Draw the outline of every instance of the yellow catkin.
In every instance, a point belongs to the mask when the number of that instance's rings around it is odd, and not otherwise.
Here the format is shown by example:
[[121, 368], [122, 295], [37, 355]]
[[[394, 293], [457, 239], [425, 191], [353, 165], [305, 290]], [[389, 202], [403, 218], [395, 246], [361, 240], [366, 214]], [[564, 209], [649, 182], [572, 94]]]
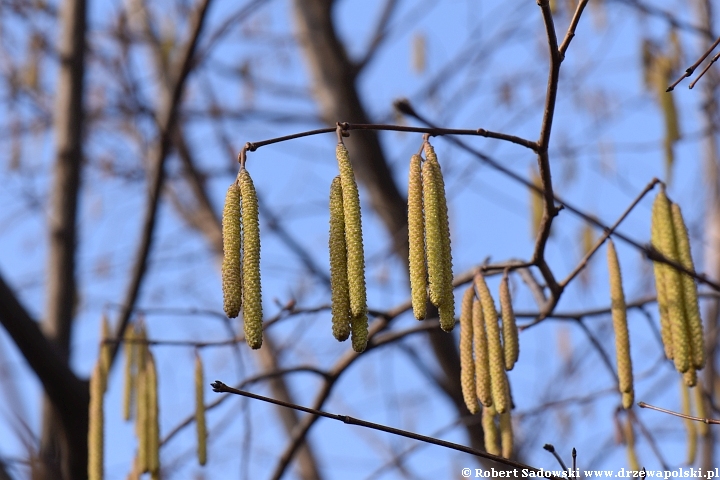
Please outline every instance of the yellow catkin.
[[423, 185], [423, 201], [425, 214], [426, 236], [426, 245], [430, 299], [439, 308], [440, 324], [441, 328], [447, 332], [451, 331], [455, 324], [454, 307], [452, 261], [448, 215], [444, 184], [441, 168], [433, 148], [429, 143], [425, 143], [426, 162], [422, 169]]
[[146, 383], [147, 423], [146, 427], [147, 431], [147, 465], [148, 471], [152, 474], [158, 473], [160, 468], [159, 455], [160, 438], [159, 433], [159, 410], [158, 387], [157, 372], [155, 362], [152, 354], [148, 351], [145, 379]]
[[[696, 386], [694, 389], [694, 397], [696, 412], [696, 416], [703, 419], [708, 418], [708, 413], [707, 411], [705, 394], [700, 381], [698, 381]], [[709, 425], [703, 422], [698, 422], [697, 426], [699, 435], [706, 438], [709, 434]]]
[[482, 307], [479, 300], [474, 300], [472, 310], [472, 324], [473, 342], [475, 362], [475, 377], [476, 395], [483, 406], [488, 407], [493, 406], [492, 398], [487, 341]]
[[[686, 465], [692, 465], [695, 461], [697, 450], [697, 438], [698, 434], [695, 421], [688, 419], [682, 419], [686, 430], [687, 438], [687, 450]], [[681, 412], [685, 415], [692, 416], [690, 393], [689, 388], [684, 382], [680, 382], [681, 398]]]
[[481, 421], [484, 435], [484, 443], [487, 453], [500, 456], [501, 450], [499, 447], [499, 434], [497, 426], [495, 422], [496, 412], [493, 406], [483, 408]]
[[198, 463], [205, 466], [207, 459], [207, 439], [205, 411], [204, 397], [203, 392], [204, 382], [204, 378], [202, 360], [200, 356], [196, 353], [195, 360], [195, 373], [194, 377], [195, 389], [195, 402], [196, 404], [195, 417], [197, 440], [197, 447]]
[[123, 419], [128, 422], [132, 416], [133, 399], [135, 392], [135, 385], [137, 358], [137, 346], [135, 342], [136, 337], [133, 325], [128, 325], [125, 330], [123, 350], [125, 355], [124, 372], [123, 413]]
[[[675, 366], [679, 372], [684, 373], [690, 368], [690, 344], [684, 311], [684, 295], [681, 278], [678, 271], [666, 265], [661, 268], [664, 284], [664, 289], [667, 301], [668, 317], [671, 328], [673, 345], [672, 349]], [[662, 189], [658, 194], [653, 205], [653, 223], [657, 224], [657, 232], [658, 244], [653, 246], [668, 259], [677, 259], [671, 208], [669, 200]]]
[[341, 179], [338, 175], [331, 183], [329, 208], [330, 212], [330, 225], [329, 240], [332, 310], [332, 333], [338, 341], [344, 341], [349, 337], [351, 327], [350, 300], [348, 282], [347, 259], [347, 249], [345, 235], [345, 227]]
[[[110, 341], [112, 336], [109, 321], [107, 315], [103, 314], [101, 321], [100, 357], [101, 367], [103, 368], [105, 377], [107, 379], [110, 368], [112, 354], [111, 351]], [[104, 389], [107, 389], [107, 381], [104, 386]]]
[[147, 374], [146, 367], [139, 370], [136, 380], [137, 382], [137, 412], [135, 428], [138, 439], [138, 443], [137, 466], [140, 473], [144, 473], [148, 471], [148, 446], [148, 406], [147, 383], [146, 378]]
[[421, 158], [419, 155], [413, 155], [410, 162], [408, 188], [408, 226], [409, 248], [409, 271], [413, 311], [416, 318], [420, 321], [426, 317], [427, 283], [427, 274], [425, 260], [425, 231], [423, 213]]
[[241, 195], [243, 232], [242, 237], [242, 294], [244, 329], [247, 344], [253, 349], [259, 349], [262, 344], [263, 317], [262, 304], [260, 266], [260, 239], [258, 201], [253, 182], [247, 170], [243, 169], [239, 176], [239, 184]]
[[242, 282], [241, 247], [242, 234], [240, 189], [235, 181], [227, 190], [222, 219], [223, 253], [222, 274], [222, 280], [224, 307], [224, 311], [229, 318], [234, 318], [238, 316], [242, 302], [241, 286]]
[[104, 425], [104, 418], [103, 397], [105, 389], [106, 379], [106, 372], [99, 361], [95, 366], [90, 381], [90, 394], [89, 415], [88, 438], [88, 480], [103, 480]]
[[367, 313], [362, 313], [361, 315], [353, 317], [351, 320], [351, 341], [353, 350], [359, 353], [363, 352], [366, 349], [368, 340], [368, 318]]
[[[698, 304], [697, 287], [693, 278], [687, 274], [681, 273], [684, 297], [685, 312], [693, 363], [695, 369], [702, 369], [705, 364], [705, 354], [702, 322]], [[695, 270], [692, 258], [688, 233], [682, 215], [680, 207], [673, 203], [671, 209], [678, 256], [678, 260], [682, 266], [691, 271]]]
[[694, 368], [690, 368], [689, 370], [684, 373], [683, 374], [683, 379], [685, 383], [688, 387], [694, 387], [697, 383], [697, 372]]
[[490, 379], [493, 402], [496, 411], [501, 414], [508, 410], [508, 400], [504, 356], [501, 344], [497, 313], [493, 299], [483, 276], [479, 274], [475, 276], [475, 286], [482, 306], [487, 342], [489, 363]]
[[[667, 295], [665, 289], [665, 269], [668, 267], [660, 262], [653, 262], [654, 272], [657, 294], [657, 301], [660, 319], [661, 333], [661, 337], [665, 354], [668, 359], [673, 359], [672, 344], [672, 330], [669, 317]], [[656, 249], [660, 243], [660, 230], [656, 218], [660, 209], [653, 209], [651, 228], [651, 242]]]
[[627, 317], [626, 306], [622, 284], [622, 279], [620, 267], [615, 247], [612, 239], [608, 239], [607, 246], [607, 258], [610, 283], [611, 309], [615, 339], [617, 365], [619, 384], [619, 389], [621, 393], [629, 393], [633, 391], [632, 360], [631, 362], [629, 335], [627, 323]]
[[460, 321], [460, 338], [459, 342], [460, 362], [460, 372], [461, 386], [464, 400], [469, 412], [475, 415], [479, 410], [476, 391], [475, 372], [475, 368], [473, 356], [473, 313], [474, 287], [471, 285], [464, 293], [461, 306]]
[[627, 410], [628, 409], [632, 408], [632, 407], [634, 403], [634, 391], [632, 390], [629, 392], [623, 392], [622, 395], [622, 404], [623, 408]]
[[509, 289], [508, 275], [505, 272], [500, 284], [500, 302], [502, 318], [502, 326], [503, 346], [506, 370], [512, 370], [519, 356], [519, 345], [518, 330], [516, 321], [512, 306], [512, 302]]
[[509, 411], [499, 416], [499, 425], [501, 449], [501, 454], [504, 458], [508, 458], [512, 457], [514, 437], [513, 439], [512, 421], [510, 412]]
[[639, 463], [637, 457], [635, 446], [635, 441], [632, 420], [630, 415], [626, 415], [626, 421], [624, 425], [624, 434], [626, 443], [629, 466], [630, 470], [635, 471], [639, 471], [640, 469]]
[[339, 143], [336, 148], [336, 155], [342, 184], [343, 204], [345, 224], [345, 233], [347, 246], [348, 277], [350, 296], [351, 314], [354, 319], [359, 319], [357, 323], [361, 323], [362, 318], [366, 316], [367, 308], [365, 277], [365, 267], [360, 204], [358, 188], [349, 158], [349, 153], [343, 144]]

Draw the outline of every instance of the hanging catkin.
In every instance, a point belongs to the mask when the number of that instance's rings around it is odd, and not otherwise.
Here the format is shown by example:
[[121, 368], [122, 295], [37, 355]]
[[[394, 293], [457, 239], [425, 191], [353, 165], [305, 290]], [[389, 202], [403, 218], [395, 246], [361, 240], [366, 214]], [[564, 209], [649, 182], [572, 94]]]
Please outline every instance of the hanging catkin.
[[607, 247], [607, 258], [610, 283], [611, 309], [615, 339], [616, 352], [619, 386], [620, 393], [629, 393], [633, 391], [633, 383], [632, 366], [627, 319], [626, 305], [622, 285], [622, 277], [618, 259], [614, 244], [612, 239], [608, 238]]
[[427, 262], [430, 297], [432, 303], [438, 307], [441, 327], [444, 331], [451, 331], [455, 324], [454, 307], [452, 264], [448, 215], [443, 178], [440, 166], [433, 148], [427, 141], [425, 145], [426, 162], [422, 169], [422, 186], [425, 217]]
[[88, 480], [103, 480], [104, 425], [104, 418], [103, 397], [105, 389], [106, 380], [106, 372], [101, 364], [101, 359], [95, 366], [90, 381], [90, 395], [89, 414], [88, 437]]
[[349, 337], [351, 325], [349, 288], [348, 284], [347, 253], [341, 179], [338, 175], [332, 180], [330, 192], [330, 225], [329, 240], [332, 310], [332, 333], [338, 341], [344, 341]]
[[[686, 372], [690, 367], [690, 345], [684, 310], [683, 288], [679, 273], [674, 268], [663, 264], [660, 269], [662, 276], [673, 345], [672, 349], [673, 359], [677, 370], [682, 373]], [[653, 246], [668, 259], [677, 259], [675, 237], [670, 202], [662, 189], [656, 197], [653, 206], [652, 222], [657, 228], [656, 234], [658, 243]]]
[[506, 371], [512, 370], [519, 356], [519, 345], [518, 330], [516, 321], [512, 306], [512, 302], [509, 289], [508, 273], [505, 272], [500, 284], [500, 301], [502, 320], [502, 325], [503, 347]]
[[240, 189], [236, 181], [231, 184], [227, 191], [222, 219], [223, 252], [222, 275], [222, 280], [224, 307], [224, 311], [229, 318], [234, 318], [238, 316], [242, 302], [242, 291], [241, 238], [242, 238]]
[[123, 348], [125, 357], [124, 370], [123, 413], [123, 419], [128, 422], [131, 418], [133, 399], [135, 392], [135, 386], [137, 358], [137, 346], [135, 342], [136, 337], [133, 325], [128, 325], [125, 330]]
[[147, 432], [147, 469], [153, 475], [157, 475], [160, 469], [159, 456], [159, 448], [160, 444], [159, 431], [159, 409], [157, 372], [155, 362], [152, 353], [148, 351], [147, 355], [146, 374], [145, 378], [146, 384], [147, 420], [146, 426]]
[[624, 435], [626, 443], [629, 466], [630, 470], [635, 471], [639, 471], [640, 469], [639, 463], [637, 457], [635, 446], [635, 441], [632, 420], [630, 415], [626, 415], [626, 421], [624, 425]]
[[497, 313], [493, 299], [482, 274], [475, 275], [475, 285], [482, 307], [487, 339], [490, 379], [493, 403], [495, 409], [499, 414], [504, 413], [508, 410], [508, 404], [504, 356], [501, 344]]
[[[695, 462], [695, 458], [697, 453], [697, 438], [698, 434], [695, 421], [685, 418], [683, 421], [686, 431], [687, 437], [687, 451], [686, 464], [691, 465]], [[690, 392], [688, 386], [686, 386], [684, 382], [680, 382], [681, 396], [681, 410], [682, 414], [689, 416], [693, 414], [691, 410]]]
[[357, 318], [364, 316], [367, 312], [364, 264], [364, 255], [359, 194], [347, 149], [343, 144], [339, 143], [336, 148], [336, 154], [342, 186], [343, 203], [345, 226], [345, 233], [347, 245], [348, 279], [349, 284], [351, 313], [352, 317]]
[[427, 284], [427, 274], [425, 260], [425, 230], [423, 214], [423, 202], [421, 162], [422, 158], [418, 155], [413, 155], [410, 162], [408, 188], [408, 224], [409, 246], [409, 271], [413, 311], [416, 318], [420, 321], [426, 317]]
[[144, 473], [148, 471], [149, 448], [148, 438], [148, 407], [147, 368], [147, 362], [141, 364], [136, 378], [137, 386], [137, 411], [135, 427], [138, 443], [137, 465], [139, 473]]
[[[699, 311], [697, 289], [694, 279], [685, 273], [680, 273], [682, 281], [685, 305], [685, 311], [693, 364], [696, 369], [702, 369], [705, 364], [705, 354], [702, 322]], [[680, 207], [672, 202], [671, 209], [679, 263], [689, 271], [694, 271], [694, 266], [692, 258], [688, 233], [682, 215]]]
[[[694, 397], [696, 412], [696, 416], [703, 419], [708, 418], [705, 395], [700, 381], [698, 381], [696, 386], [694, 389]], [[702, 422], [698, 422], [698, 434], [703, 437], [707, 437], [709, 434], [709, 424]]]
[[474, 287], [471, 285], [464, 293], [461, 306], [460, 323], [460, 338], [459, 342], [461, 386], [464, 400], [469, 412], [475, 415], [479, 410], [476, 391], [475, 370], [473, 355], [473, 313]]
[[479, 300], [474, 300], [472, 311], [472, 326], [474, 350], [475, 361], [476, 389], [476, 394], [482, 405], [489, 408], [493, 404], [492, 397], [487, 339], [483, 314], [482, 306]]
[[[111, 338], [110, 325], [107, 315], [103, 313], [101, 321], [100, 357], [100, 363], [103, 370], [105, 379], [107, 379], [109, 373], [112, 355], [109, 342]], [[107, 381], [104, 386], [105, 391], [107, 388]]]
[[514, 437], [513, 439], [512, 421], [510, 411], [499, 415], [499, 425], [501, 449], [501, 456], [508, 459], [512, 456]]
[[259, 349], [262, 344], [262, 306], [260, 268], [260, 239], [258, 201], [253, 182], [247, 170], [243, 168], [239, 175], [239, 186], [241, 194], [242, 230], [242, 294], [244, 329], [247, 344], [253, 349]]
[[487, 453], [498, 456], [502, 453], [499, 447], [499, 434], [497, 426], [495, 422], [496, 412], [494, 406], [483, 408], [481, 424], [482, 424], [484, 436], [484, 443]]
[[207, 458], [207, 437], [206, 426], [204, 397], [203, 393], [204, 379], [202, 360], [198, 353], [195, 357], [195, 373], [194, 377], [195, 389], [195, 402], [196, 404], [195, 417], [197, 440], [197, 447], [198, 463], [205, 466]]

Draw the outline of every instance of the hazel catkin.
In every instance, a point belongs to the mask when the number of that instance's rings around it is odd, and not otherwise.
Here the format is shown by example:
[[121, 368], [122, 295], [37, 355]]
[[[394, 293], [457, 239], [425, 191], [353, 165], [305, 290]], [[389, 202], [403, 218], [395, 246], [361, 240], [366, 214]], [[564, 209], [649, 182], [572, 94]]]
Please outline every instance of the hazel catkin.
[[464, 293], [461, 306], [460, 321], [460, 338], [459, 342], [461, 387], [464, 401], [470, 413], [475, 415], [479, 410], [476, 390], [475, 369], [473, 355], [473, 315], [474, 287], [471, 285]]
[[495, 420], [496, 414], [495, 407], [492, 406], [483, 408], [481, 423], [483, 428], [485, 449], [489, 454], [498, 456], [501, 454], [501, 450], [498, 445], [499, 441], [499, 432]]
[[408, 188], [408, 226], [409, 248], [409, 273], [413, 311], [416, 319], [421, 320], [426, 317], [427, 285], [427, 274], [425, 260], [425, 224], [423, 216], [423, 208], [422, 175], [421, 166], [422, 158], [418, 155], [413, 155], [410, 162]]
[[135, 386], [137, 359], [137, 346], [135, 342], [136, 337], [133, 325], [128, 325], [125, 330], [123, 347], [125, 358], [123, 376], [124, 380], [123, 403], [123, 418], [126, 422], [131, 419], [133, 400], [135, 393]]
[[242, 275], [241, 252], [242, 227], [241, 220], [241, 204], [240, 189], [234, 181], [227, 190], [222, 219], [223, 255], [222, 271], [223, 303], [225, 313], [230, 319], [238, 316], [242, 302]]
[[195, 360], [195, 373], [194, 377], [195, 391], [195, 401], [196, 405], [195, 416], [197, 443], [197, 453], [199, 466], [205, 465], [207, 460], [207, 438], [204, 397], [203, 393], [204, 379], [202, 360], [200, 356], [196, 353]]
[[493, 406], [493, 401], [491, 388], [490, 371], [487, 340], [483, 310], [479, 300], [473, 300], [472, 317], [473, 345], [475, 360], [475, 373], [476, 393], [477, 397], [483, 406], [488, 407]]
[[499, 415], [499, 428], [501, 448], [501, 456], [508, 459], [512, 457], [514, 438], [512, 424], [511, 414], [509, 411]]
[[454, 306], [452, 264], [448, 215], [444, 186], [441, 169], [432, 145], [426, 142], [425, 146], [426, 162], [422, 169], [422, 179], [423, 203], [425, 215], [425, 231], [430, 301], [439, 308], [441, 328], [446, 332], [451, 331], [455, 323], [454, 312]]
[[506, 371], [512, 370], [519, 357], [519, 345], [518, 330], [516, 321], [512, 306], [512, 302], [509, 289], [507, 272], [505, 272], [500, 284], [500, 301], [502, 321], [502, 327], [503, 347]]
[[330, 192], [330, 224], [329, 241], [332, 308], [332, 333], [338, 341], [344, 341], [349, 337], [351, 328], [350, 300], [348, 283], [347, 254], [341, 178], [337, 176], [332, 180]]
[[88, 436], [88, 480], [103, 480], [104, 448], [104, 417], [103, 398], [107, 381], [106, 376], [107, 373], [99, 360], [95, 366], [90, 381], [90, 396], [89, 413]]
[[358, 188], [349, 158], [349, 153], [343, 144], [339, 143], [336, 148], [336, 154], [342, 186], [343, 204], [347, 250], [348, 278], [350, 297], [351, 316], [360, 323], [367, 310], [364, 251], [362, 233], [361, 211]]
[[475, 285], [480, 302], [482, 306], [487, 342], [491, 388], [493, 401], [493, 405], [498, 414], [502, 414], [508, 410], [508, 391], [506, 383], [506, 377], [504, 359], [500, 338], [500, 331], [498, 325], [498, 318], [493, 299], [484, 278], [480, 273], [475, 276]]
[[145, 380], [146, 382], [146, 389], [147, 415], [146, 419], [147, 423], [145, 427], [147, 430], [147, 468], [152, 475], [157, 475], [160, 469], [159, 456], [160, 439], [159, 436], [159, 408], [157, 372], [155, 362], [152, 353], [148, 352], [147, 359]]
[[[683, 289], [684, 308], [690, 342], [692, 360], [693, 366], [697, 369], [702, 369], [705, 364], [705, 353], [702, 322], [699, 310], [696, 284], [692, 277], [684, 273], [678, 272], [681, 278]], [[695, 271], [691, 253], [688, 233], [682, 215], [680, 207], [676, 203], [671, 203], [671, 210], [679, 263], [689, 271]]]
[[253, 349], [259, 349], [262, 344], [262, 305], [260, 267], [260, 239], [258, 201], [253, 182], [247, 170], [243, 168], [239, 175], [239, 186], [241, 195], [242, 233], [242, 296], [244, 329], [247, 344]]
[[616, 250], [613, 241], [609, 238], [607, 244], [607, 256], [610, 284], [611, 306], [611, 311], [615, 336], [616, 354], [619, 384], [619, 389], [621, 393], [629, 393], [633, 391], [633, 386], [632, 363], [630, 353], [629, 335], [628, 331], [626, 306], [622, 284], [622, 277]]

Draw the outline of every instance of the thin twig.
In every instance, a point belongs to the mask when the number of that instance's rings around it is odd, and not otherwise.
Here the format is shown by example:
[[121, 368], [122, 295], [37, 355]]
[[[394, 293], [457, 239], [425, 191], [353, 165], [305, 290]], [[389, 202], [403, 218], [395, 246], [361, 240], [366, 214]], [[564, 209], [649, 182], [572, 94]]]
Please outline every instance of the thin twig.
[[565, 54], [571, 42], [575, 35], [575, 32], [581, 16], [584, 10], [588, 3], [588, 0], [581, 0], [577, 5], [564, 39], [562, 43], [559, 48], [559, 53], [561, 61], [564, 60]]
[[543, 449], [551, 453], [555, 458], [561, 467], [563, 471], [567, 471], [568, 470], [564, 462], [557, 452], [552, 444], [544, 444]]
[[[484, 452], [470, 447], [407, 431], [359, 419], [345, 415], [332, 414], [321, 410], [281, 401], [249, 392], [232, 388], [219, 381], [215, 381], [212, 385], [214, 392], [234, 394], [301, 411], [313, 415], [340, 421], [347, 424], [360, 426], [416, 440], [469, 454], [494, 461], [501, 464], [528, 471], [540, 472], [540, 469]], [[553, 476], [548, 478], [561, 478]]]
[[[720, 43], [720, 36], [715, 41], [705, 53], [692, 65], [686, 69], [682, 76], [681, 76], [672, 84], [666, 89], [666, 92], [670, 92], [684, 79], [692, 75], [697, 67], [705, 60]], [[692, 85], [703, 75], [701, 74], [699, 78], [694, 81]], [[707, 66], [703, 73], [707, 70]], [[692, 89], [692, 86], [688, 87]], [[713, 62], [709, 63], [712, 64]]]
[[707, 424], [720, 424], [720, 420], [706, 418], [702, 418], [689, 415], [669, 410], [659, 407], [648, 404], [644, 402], [638, 402], [637, 405], [642, 408], [646, 408], [658, 411], [686, 419], [701, 422]]
[[717, 53], [705, 67], [702, 71], [694, 81], [690, 83], [689, 88], [689, 89], [693, 89], [696, 84], [707, 72], [711, 67], [720, 57], [720, 53]]

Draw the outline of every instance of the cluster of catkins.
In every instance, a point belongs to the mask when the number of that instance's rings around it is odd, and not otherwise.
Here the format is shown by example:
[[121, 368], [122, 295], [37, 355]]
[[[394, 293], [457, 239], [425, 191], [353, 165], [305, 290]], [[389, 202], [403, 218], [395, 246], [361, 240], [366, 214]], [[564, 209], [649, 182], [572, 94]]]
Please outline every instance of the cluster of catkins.
[[230, 318], [236, 318], [242, 308], [246, 342], [253, 350], [262, 346], [262, 305], [260, 271], [260, 239], [257, 197], [253, 182], [247, 170], [242, 166], [236, 181], [229, 186], [226, 196], [222, 219], [223, 247], [222, 282], [225, 314]]
[[[685, 382], [688, 386], [694, 386], [697, 382], [697, 371], [705, 366], [705, 355], [702, 323], [699, 311], [697, 289], [694, 279], [689, 275], [661, 262], [654, 262], [654, 268], [661, 327], [661, 336], [667, 358], [673, 360], [677, 371], [683, 374]], [[687, 229], [679, 206], [670, 201], [662, 189], [654, 201], [652, 212], [651, 242], [654, 248], [668, 259], [677, 263], [690, 272], [694, 272]]]
[[[483, 408], [483, 424], [486, 450], [490, 453], [508, 458], [512, 455], [512, 430], [510, 412], [512, 405], [509, 384], [506, 372], [514, 367], [519, 355], [518, 329], [513, 313], [506, 272], [500, 284], [500, 297], [502, 329], [498, 326], [498, 315], [493, 298], [482, 274], [477, 274], [472, 285], [464, 293], [461, 306], [460, 323], [460, 337], [461, 383], [464, 400], [469, 411], [474, 414], [479, 411], [478, 399]], [[498, 448], [498, 427], [495, 422], [497, 416], [499, 421], [500, 448]]]
[[[124, 380], [123, 417], [127, 422], [135, 415], [135, 428], [138, 441], [137, 455], [131, 478], [139, 478], [144, 473], [150, 473], [153, 479], [160, 478], [160, 454], [158, 379], [154, 357], [148, 347], [147, 337], [144, 325], [140, 324], [137, 328], [131, 325], [126, 328], [124, 339], [124, 351], [125, 357]], [[100, 348], [100, 355], [90, 379], [90, 396], [88, 438], [88, 480], [102, 480], [104, 476], [104, 395], [107, 389], [107, 380], [111, 359], [110, 345], [106, 341], [111, 337], [107, 317], [102, 318], [102, 334], [103, 342]], [[195, 372], [197, 451], [199, 464], [203, 466], [206, 462], [206, 434], [205, 411], [203, 397], [203, 385], [202, 362], [197, 355]]]

